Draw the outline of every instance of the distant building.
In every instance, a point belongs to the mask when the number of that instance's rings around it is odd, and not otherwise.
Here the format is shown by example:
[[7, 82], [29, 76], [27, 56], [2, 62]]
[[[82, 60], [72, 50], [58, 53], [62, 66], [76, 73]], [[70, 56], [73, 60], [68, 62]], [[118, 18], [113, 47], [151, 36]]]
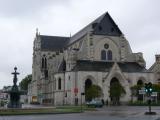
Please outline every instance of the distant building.
[[0, 101], [6, 100], [4, 101], [9, 101], [10, 96], [9, 95], [7, 91], [9, 91], [11, 88], [11, 86], [4, 86], [6, 87], [2, 87], [4, 88], [0, 90]]
[[[84, 93], [86, 88], [93, 84], [100, 86], [103, 92], [101, 98], [110, 102], [113, 100], [110, 97], [110, 87], [114, 82], [118, 82], [125, 88], [126, 94], [120, 98], [120, 102], [127, 102], [131, 100], [131, 86], [138, 84], [143, 84], [147, 82], [155, 83], [160, 82], [160, 65], [159, 67], [160, 56], [157, 54], [155, 64], [148, 70], [146, 69], [146, 65], [145, 61], [141, 52], [137, 53], [133, 53], [130, 46], [128, 41], [123, 34], [119, 28], [108, 13], [105, 13], [71, 37], [54, 36], [40, 35], [37, 30], [36, 36], [34, 42], [33, 53], [32, 80], [28, 87], [29, 102], [34, 102], [38, 101], [42, 104], [46, 104], [61, 105], [66, 104], [73, 105], [76, 101], [80, 105], [81, 93]], [[84, 95], [82, 102], [85, 103], [85, 97]]]
[[4, 91], [0, 90], [0, 100], [7, 100], [8, 98], [8, 94], [3, 92]]

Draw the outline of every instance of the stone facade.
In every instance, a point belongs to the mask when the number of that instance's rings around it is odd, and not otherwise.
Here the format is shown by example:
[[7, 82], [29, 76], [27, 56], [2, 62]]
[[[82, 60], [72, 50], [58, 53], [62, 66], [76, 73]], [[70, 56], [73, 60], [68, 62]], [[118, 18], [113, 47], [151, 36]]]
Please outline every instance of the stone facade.
[[160, 60], [158, 56], [157, 61], [148, 71], [145, 67], [145, 61], [142, 53], [133, 53], [130, 46], [128, 41], [115, 23], [112, 19], [108, 13], [105, 13], [73, 36], [69, 37], [48, 36], [44, 35], [40, 35], [37, 30], [36, 36], [34, 41], [33, 56], [32, 77], [33, 75], [32, 82], [28, 85], [29, 89], [28, 93], [29, 97], [29, 102], [37, 101], [43, 104], [63, 105], [65, 104], [74, 105], [76, 100], [80, 105], [81, 99], [84, 104], [85, 102], [85, 97], [80, 94], [85, 92], [86, 81], [89, 80], [93, 84], [97, 85], [101, 87], [103, 93], [100, 99], [111, 101], [109, 93], [110, 85], [112, 80], [114, 79], [118, 80], [125, 90], [126, 94], [121, 97], [119, 101], [126, 102], [131, 100], [131, 92], [130, 88], [134, 85], [136, 85], [139, 80], [144, 83], [149, 82], [155, 83], [158, 79], [160, 82], [160, 74], [155, 69], [160, 69], [159, 62]]

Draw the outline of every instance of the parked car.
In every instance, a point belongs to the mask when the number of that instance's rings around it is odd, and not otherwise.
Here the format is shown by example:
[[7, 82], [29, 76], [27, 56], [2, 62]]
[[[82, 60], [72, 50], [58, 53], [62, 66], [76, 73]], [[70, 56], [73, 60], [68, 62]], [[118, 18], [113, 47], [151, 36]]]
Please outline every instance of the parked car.
[[86, 103], [87, 106], [90, 107], [99, 107], [99, 108], [103, 107], [103, 104], [101, 100], [93, 100], [95, 99], [91, 100], [91, 101]]

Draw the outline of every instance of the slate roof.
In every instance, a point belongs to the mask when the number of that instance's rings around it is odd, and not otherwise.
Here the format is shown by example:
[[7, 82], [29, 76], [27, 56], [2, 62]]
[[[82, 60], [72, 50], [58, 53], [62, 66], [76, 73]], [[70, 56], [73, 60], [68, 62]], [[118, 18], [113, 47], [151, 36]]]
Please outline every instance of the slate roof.
[[147, 72], [147, 69], [144, 67], [143, 67], [137, 63], [135, 62], [118, 62], [118, 64], [120, 68], [123, 72]]
[[112, 62], [106, 62], [96, 61], [82, 60], [78, 60], [76, 65], [74, 69], [72, 70], [85, 71], [109, 71], [112, 67], [114, 63]]
[[69, 40], [69, 37], [63, 37], [57, 36], [53, 36], [39, 35], [41, 42], [41, 50], [45, 50], [58, 51], [63, 49], [66, 45]]
[[102, 18], [99, 23], [99, 24], [96, 25], [93, 32], [94, 34], [103, 35], [119, 36], [123, 35], [122, 34], [122, 33], [116, 24], [108, 13], [108, 11]]
[[[82, 60], [78, 60], [76, 65], [73, 70], [80, 71], [107, 71], [105, 72], [111, 71], [109, 70], [113, 67], [114, 63], [115, 62], [110, 62], [96, 61]], [[145, 67], [140, 66], [138, 63], [134, 62], [119, 62], [117, 63], [122, 71], [123, 72], [147, 72], [147, 69], [146, 71]]]
[[156, 62], [147, 70], [150, 72], [160, 73], [160, 68], [159, 70], [160, 66], [160, 63]]
[[39, 35], [41, 40], [41, 49], [44, 50], [50, 50], [55, 51], [62, 50], [63, 48], [68, 46], [72, 44], [81, 38], [86, 34], [91, 31], [94, 33], [92, 34], [101, 35], [105, 35], [118, 36], [122, 35], [122, 33], [111, 17], [108, 12], [106, 12], [88, 25], [71, 37], [72, 38], [67, 37], [53, 36]]
[[73, 43], [82, 37], [88, 32], [93, 31], [94, 34], [101, 35], [109, 35], [118, 36], [122, 35], [122, 33], [111, 17], [107, 11], [106, 13], [105, 13], [92, 22], [81, 30], [71, 37], [70, 41], [69, 41], [68, 45]]

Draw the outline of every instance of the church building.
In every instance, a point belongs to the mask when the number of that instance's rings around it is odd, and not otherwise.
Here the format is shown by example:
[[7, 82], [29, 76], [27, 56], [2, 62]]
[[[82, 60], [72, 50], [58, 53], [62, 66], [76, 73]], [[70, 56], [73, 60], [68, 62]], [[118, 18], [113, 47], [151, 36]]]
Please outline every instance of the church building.
[[111, 17], [108, 12], [106, 12], [88, 25], [72, 36], [68, 37], [41, 35], [37, 30], [36, 36], [34, 40], [33, 55], [32, 76], [32, 80], [28, 87], [29, 102], [38, 102], [42, 104], [61, 105], [74, 105], [75, 103], [80, 104], [82, 98], [82, 103], [86, 103], [85, 94], [86, 88], [92, 85], [97, 85], [101, 88], [102, 92], [100, 99], [107, 101], [112, 102], [112, 99], [110, 95], [110, 88], [114, 82], [119, 82], [124, 89], [126, 93], [120, 97], [120, 101], [126, 103], [132, 99], [131, 94], [131, 87], [138, 84], [142, 84], [150, 82], [155, 83], [160, 83], [160, 55], [156, 55], [156, 60], [152, 67], [146, 70], [146, 63], [141, 52], [133, 53], [129, 43], [122, 32], [116, 24]]

